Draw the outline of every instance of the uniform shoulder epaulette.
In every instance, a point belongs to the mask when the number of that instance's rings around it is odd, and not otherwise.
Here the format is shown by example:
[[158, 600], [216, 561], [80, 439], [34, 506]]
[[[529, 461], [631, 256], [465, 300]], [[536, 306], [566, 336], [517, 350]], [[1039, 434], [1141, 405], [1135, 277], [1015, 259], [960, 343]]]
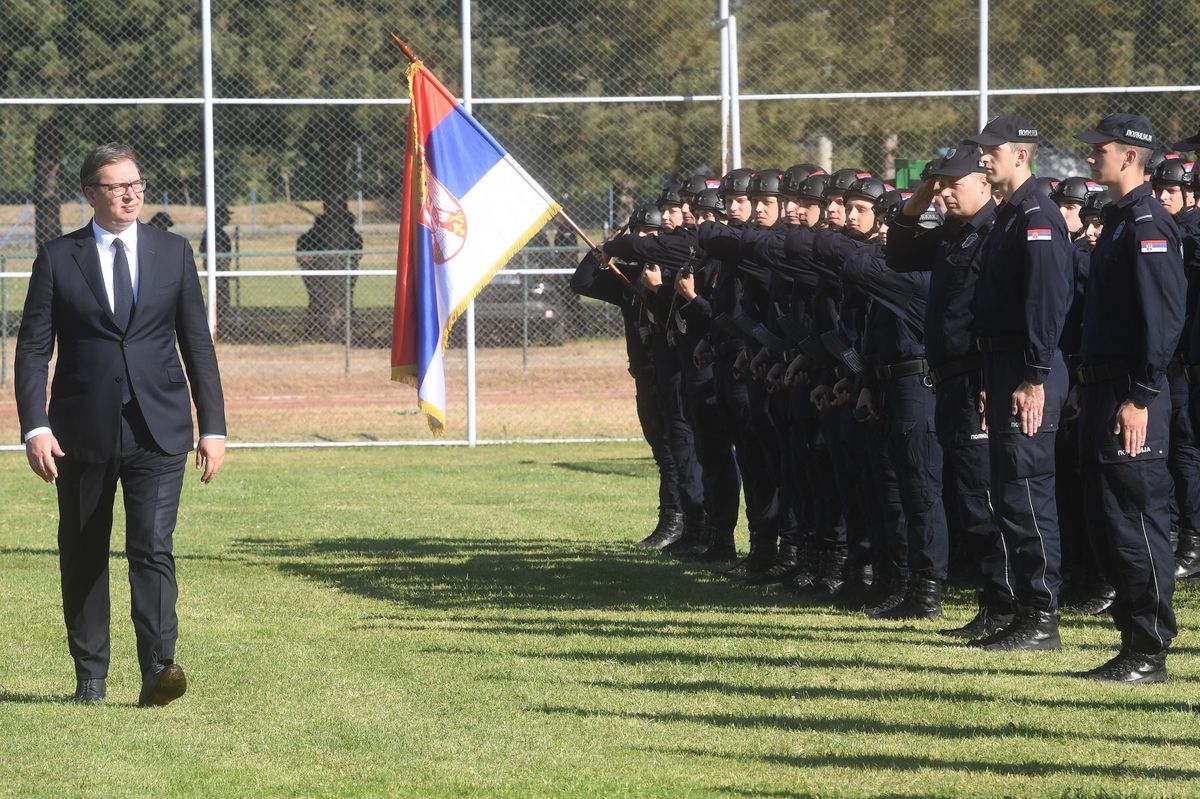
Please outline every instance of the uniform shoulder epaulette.
[[1041, 199], [1035, 194], [1031, 194], [1022, 201], [1020, 205], [1023, 212], [1027, 215], [1035, 213], [1041, 210]]

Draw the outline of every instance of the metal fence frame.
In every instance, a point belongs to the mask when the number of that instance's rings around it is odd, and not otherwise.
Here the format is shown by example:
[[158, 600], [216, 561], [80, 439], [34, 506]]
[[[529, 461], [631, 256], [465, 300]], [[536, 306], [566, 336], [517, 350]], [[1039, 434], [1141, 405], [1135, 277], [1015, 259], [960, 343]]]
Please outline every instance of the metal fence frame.
[[[730, 0], [719, 0], [714, 26], [720, 39], [720, 93], [711, 95], [571, 96], [547, 97], [474, 97], [472, 75], [472, 0], [460, 0], [462, 69], [460, 79], [462, 104], [469, 113], [474, 105], [677, 103], [720, 103], [722, 124], [722, 171], [741, 166], [740, 104], [744, 101], [820, 101], [956, 97], [977, 99], [979, 128], [987, 122], [990, 97], [1007, 96], [1167, 93], [1200, 92], [1200, 85], [992, 88], [989, 83], [989, 0], [978, 0], [978, 84], [976, 89], [764, 94], [740, 93], [737, 20], [730, 12]], [[202, 97], [84, 98], [0, 98], [0, 105], [38, 106], [43, 105], [175, 105], [202, 106], [206, 219], [216, 218], [214, 106], [250, 105], [301, 106], [407, 106], [408, 98], [268, 98], [216, 97], [213, 89], [212, 0], [200, 0]], [[462, 444], [503, 443], [479, 441], [476, 434], [475, 373], [475, 320], [473, 303], [463, 318], [466, 333], [467, 387], [467, 436], [465, 440], [375, 442], [371, 445]], [[207, 284], [210, 326], [215, 330], [218, 270], [209, 269], [207, 260], [201, 273]], [[0, 255], [0, 292], [7, 279], [29, 278], [29, 272], [6, 272]], [[205, 252], [216, 253], [216, 228], [206, 225]], [[322, 442], [310, 444], [278, 444], [242, 446], [362, 446], [351, 442]], [[392, 274], [384, 270], [356, 271], [356, 275]], [[279, 276], [292, 273], [270, 272]]]

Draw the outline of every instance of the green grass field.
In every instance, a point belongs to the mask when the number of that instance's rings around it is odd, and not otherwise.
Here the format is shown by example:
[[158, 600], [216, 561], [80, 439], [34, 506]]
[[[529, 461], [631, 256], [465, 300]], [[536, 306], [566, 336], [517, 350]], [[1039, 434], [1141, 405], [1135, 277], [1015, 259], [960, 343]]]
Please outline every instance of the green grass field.
[[1115, 637], [1106, 620], [1065, 616], [1062, 653], [1002, 655], [967, 649], [934, 632], [972, 614], [964, 595], [953, 597], [947, 622], [887, 623], [803, 605], [631, 547], [654, 518], [654, 469], [643, 446], [612, 444], [365, 450], [233, 451], [218, 482], [205, 488], [190, 474], [175, 545], [182, 592], [179, 659], [188, 670], [191, 689], [181, 701], [164, 709], [134, 708], [138, 687], [123, 562], [113, 559], [114, 657], [106, 706], [80, 708], [60, 701], [74, 686], [58, 601], [53, 490], [36, 481], [19, 453], [0, 453], [0, 646], [0, 795], [26, 796], [664, 796], [1196, 796], [1200, 783], [1195, 588], [1178, 592], [1181, 628], [1167, 685], [1125, 689], [1088, 683], [1068, 675], [1107, 658]]

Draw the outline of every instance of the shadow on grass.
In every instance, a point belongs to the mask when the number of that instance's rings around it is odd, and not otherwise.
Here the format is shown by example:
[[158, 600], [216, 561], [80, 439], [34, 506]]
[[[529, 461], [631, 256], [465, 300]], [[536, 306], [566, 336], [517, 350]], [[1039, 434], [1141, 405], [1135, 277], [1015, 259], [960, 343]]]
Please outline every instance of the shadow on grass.
[[[774, 713], [749, 714], [630, 711], [547, 705], [530, 707], [531, 712], [553, 715], [703, 725], [712, 727], [751, 730], [772, 729], [787, 732], [913, 736], [951, 740], [986, 738], [1011, 739], [1015, 737], [1050, 741], [1071, 742], [1090, 739], [1113, 740], [1110, 730], [1093, 733], [1047, 729], [1014, 723], [992, 724], [942, 724], [892, 721], [861, 716], [793, 715]], [[1177, 736], [1119, 735], [1119, 742], [1156, 746], [1195, 746], [1198, 739]], [[1175, 769], [1175, 778], [1200, 778], [1200, 771]], [[705, 754], [701, 749], [693, 754]]]
[[590, 461], [558, 461], [551, 463], [555, 467], [570, 471], [634, 478], [639, 480], [657, 477], [657, 467], [651, 458], [622, 459], [610, 458]]
[[622, 691], [629, 690], [660, 692], [666, 694], [693, 694], [710, 692], [725, 695], [749, 696], [770, 700], [802, 700], [825, 699], [860, 701], [909, 701], [959, 703], [977, 705], [996, 703], [1006, 706], [1016, 704], [1041, 708], [1057, 708], [1075, 710], [1095, 710], [1121, 712], [1178, 712], [1194, 714], [1200, 709], [1200, 705], [1184, 702], [1147, 701], [1137, 696], [1124, 697], [1125, 701], [1109, 702], [1088, 699], [1056, 698], [1033, 696], [996, 695], [974, 690], [889, 687], [873, 688], [854, 688], [843, 686], [749, 686], [711, 680], [688, 682], [677, 681], [631, 682], [612, 680], [597, 680], [584, 683], [592, 686]]
[[25, 704], [68, 704], [71, 697], [67, 695], [54, 696], [46, 695], [0, 691], [0, 703]]
[[[729, 759], [741, 762], [749, 761], [806, 769], [828, 767], [842, 769], [908, 772], [926, 770], [961, 772], [972, 774], [988, 773], [1014, 776], [1047, 777], [1067, 773], [1085, 776], [1166, 780], [1190, 780], [1200, 777], [1200, 771], [1170, 767], [1156, 767], [1151, 771], [1121, 762], [1107, 765], [1052, 761], [1026, 761], [1018, 763], [927, 757], [918, 755], [874, 754], [783, 755], [779, 754], [729, 754], [686, 748], [639, 747], [640, 751], [671, 755]], [[928, 792], [917, 788], [914, 793], [897, 793], [884, 796], [929, 796]], [[1110, 795], [1099, 791], [1094, 795]], [[1090, 791], [1078, 795], [1093, 795]]]
[[791, 607], [787, 601], [744, 590], [706, 574], [689, 571], [672, 559], [633, 550], [628, 544], [598, 544], [592, 541], [564, 540], [517, 541], [494, 538], [473, 538], [460, 542], [445, 538], [415, 536], [403, 538], [346, 538], [307, 540], [272, 540], [242, 539], [232, 543], [237, 554], [270, 563], [284, 573], [314, 580], [353, 594], [421, 609], [443, 610], [486, 607], [512, 609], [733, 609], [747, 607]]

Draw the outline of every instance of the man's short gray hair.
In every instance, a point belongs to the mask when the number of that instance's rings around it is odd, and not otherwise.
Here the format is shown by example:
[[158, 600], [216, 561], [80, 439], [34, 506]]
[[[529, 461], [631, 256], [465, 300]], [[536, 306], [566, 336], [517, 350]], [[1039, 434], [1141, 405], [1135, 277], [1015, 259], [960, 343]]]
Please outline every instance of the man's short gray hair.
[[131, 161], [137, 166], [136, 156], [132, 148], [120, 142], [110, 142], [96, 147], [86, 155], [80, 170], [80, 184], [82, 188], [95, 184], [103, 167], [126, 160]]

